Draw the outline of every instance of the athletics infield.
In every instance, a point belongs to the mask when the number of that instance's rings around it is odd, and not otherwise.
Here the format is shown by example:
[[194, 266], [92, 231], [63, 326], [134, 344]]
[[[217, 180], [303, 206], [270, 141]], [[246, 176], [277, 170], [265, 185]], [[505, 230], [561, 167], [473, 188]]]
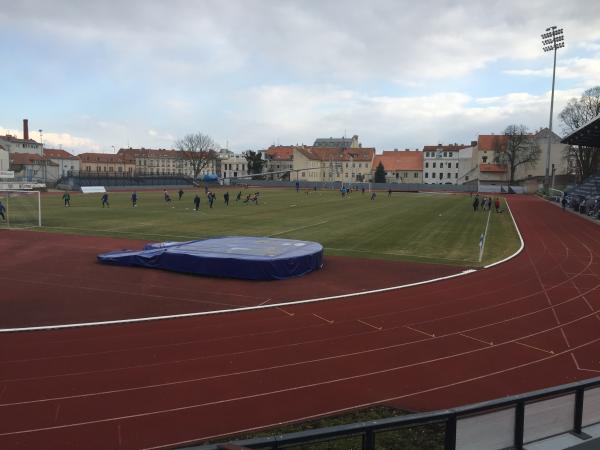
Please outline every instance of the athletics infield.
[[[526, 246], [516, 257], [493, 267], [463, 274], [465, 268], [331, 257], [326, 256], [325, 269], [303, 278], [274, 283], [199, 278], [143, 269], [99, 266], [94, 255], [119, 246], [136, 248], [141, 242], [29, 232], [0, 232], [0, 310], [0, 448], [113, 449], [167, 448], [196, 443], [222, 436], [379, 404], [417, 411], [433, 410], [491, 399], [600, 375], [600, 231], [598, 226], [535, 197], [510, 197], [508, 201]], [[214, 313], [174, 319], [90, 326], [76, 324], [209, 312]], [[69, 328], [23, 331], [13, 329], [75, 324]], [[435, 282], [397, 289], [381, 289], [440, 278]], [[293, 301], [338, 297], [298, 304]], [[262, 308], [235, 312], [230, 310], [258, 306]]]

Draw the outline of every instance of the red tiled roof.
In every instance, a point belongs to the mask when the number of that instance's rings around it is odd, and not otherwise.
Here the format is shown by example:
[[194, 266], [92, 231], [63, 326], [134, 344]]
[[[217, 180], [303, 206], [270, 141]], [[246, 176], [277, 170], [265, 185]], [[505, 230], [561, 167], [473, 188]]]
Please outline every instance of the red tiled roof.
[[12, 136], [12, 135], [7, 134], [3, 136], [0, 136], [0, 138], [5, 140], [8, 141], [18, 143], [24, 143], [39, 144], [38, 142], [32, 139], [28, 139], [28, 140], [17, 138], [16, 136]]
[[132, 163], [135, 161], [130, 159], [123, 155], [116, 154], [100, 153], [82, 153], [78, 155], [79, 159], [83, 162], [96, 163]]
[[77, 157], [64, 150], [60, 149], [52, 149], [44, 148], [43, 150], [44, 156], [47, 158], [58, 159], [77, 159]]
[[507, 136], [503, 135], [493, 135], [479, 135], [478, 140], [478, 149], [481, 151], [495, 151], [499, 149], [502, 150], [506, 147], [507, 140]]
[[41, 156], [36, 154], [24, 153], [11, 153], [9, 157], [10, 164], [19, 165], [27, 165], [38, 164], [42, 161], [46, 161], [46, 165], [53, 166], [57, 164], [50, 161]]
[[373, 161], [372, 169], [375, 170], [381, 161], [386, 171], [423, 171], [423, 152], [419, 151], [384, 151], [382, 155], [376, 155]]
[[154, 149], [138, 148], [140, 149], [132, 148], [120, 148], [117, 154], [126, 156], [132, 158], [139, 156], [152, 157], [162, 157], [175, 158], [179, 154], [179, 150], [167, 149]]
[[274, 160], [282, 160], [289, 161], [293, 160], [293, 154], [294, 146], [272, 146], [267, 149], [266, 153], [267, 159]]
[[503, 173], [507, 172], [507, 166], [502, 164], [493, 164], [483, 163], [479, 165], [480, 171], [481, 172], [488, 172]]
[[302, 147], [296, 147], [296, 149], [309, 159], [323, 161], [327, 161], [331, 160], [338, 161], [372, 161], [375, 154], [375, 148], [349, 148], [327, 147], [314, 147], [304, 146]]

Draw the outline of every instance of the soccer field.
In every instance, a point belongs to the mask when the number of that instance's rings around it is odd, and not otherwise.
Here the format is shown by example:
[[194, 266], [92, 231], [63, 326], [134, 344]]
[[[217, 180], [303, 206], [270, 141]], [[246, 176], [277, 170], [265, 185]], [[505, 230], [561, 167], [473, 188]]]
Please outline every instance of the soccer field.
[[[169, 191], [173, 200], [170, 205], [164, 201], [162, 192], [138, 192], [138, 206], [132, 209], [129, 192], [110, 192], [110, 208], [101, 208], [100, 194], [71, 194], [71, 208], [64, 208], [60, 194], [42, 195], [42, 230], [78, 234], [134, 238], [152, 241], [187, 240], [231, 235], [266, 236], [317, 241], [325, 247], [325, 254], [366, 258], [395, 259], [472, 266], [484, 265], [501, 259], [515, 252], [520, 243], [504, 201], [502, 214], [491, 213], [483, 260], [479, 263], [479, 240], [486, 227], [488, 212], [474, 213], [471, 206], [472, 199], [467, 195], [413, 193], [394, 193], [389, 198], [386, 192], [379, 192], [373, 202], [368, 193], [355, 192], [343, 199], [338, 191], [300, 191], [277, 189], [261, 189], [258, 205], [234, 200], [240, 189], [216, 189], [217, 199], [210, 210], [203, 190], [187, 190], [180, 201], [175, 191]], [[200, 192], [201, 202], [200, 211], [194, 211], [193, 198], [196, 192]], [[224, 205], [223, 194], [227, 190], [231, 198], [229, 206]], [[242, 200], [257, 189], [242, 190]]]

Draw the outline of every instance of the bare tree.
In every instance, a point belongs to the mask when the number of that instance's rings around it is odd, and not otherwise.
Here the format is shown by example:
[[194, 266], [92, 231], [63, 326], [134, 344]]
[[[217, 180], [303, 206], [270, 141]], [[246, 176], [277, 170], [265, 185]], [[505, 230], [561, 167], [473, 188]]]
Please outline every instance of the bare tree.
[[217, 155], [216, 151], [219, 147], [210, 136], [200, 133], [193, 133], [185, 136], [175, 142], [176, 149], [181, 152], [182, 161], [190, 163], [193, 173], [193, 178], [196, 179], [200, 173], [211, 161], [215, 160]]
[[[573, 132], [587, 123], [600, 114], [600, 86], [586, 90], [579, 99], [571, 99], [559, 115], [563, 125], [563, 131], [568, 134]], [[568, 149], [566, 157], [575, 160], [578, 181], [580, 181], [594, 173], [598, 168], [600, 164], [600, 148], [583, 146], [573, 146]]]
[[508, 166], [510, 175], [509, 182], [510, 186], [513, 182], [516, 169], [520, 166], [527, 167], [534, 166], [540, 157], [541, 151], [528, 131], [527, 127], [523, 125], [509, 125], [504, 132], [505, 140], [500, 144], [499, 162]]

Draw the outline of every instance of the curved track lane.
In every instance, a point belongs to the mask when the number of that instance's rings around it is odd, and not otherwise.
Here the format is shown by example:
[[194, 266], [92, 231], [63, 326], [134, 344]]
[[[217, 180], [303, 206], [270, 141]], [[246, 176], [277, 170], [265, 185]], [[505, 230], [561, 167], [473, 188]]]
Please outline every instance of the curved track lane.
[[382, 403], [415, 410], [431, 410], [484, 400], [600, 375], [600, 235], [598, 226], [533, 197], [512, 197], [509, 201], [526, 243], [525, 251], [507, 263], [463, 277], [411, 288], [333, 301], [233, 314], [124, 325], [1, 335], [0, 391], [0, 448], [108, 449], [166, 448], [224, 435]]

